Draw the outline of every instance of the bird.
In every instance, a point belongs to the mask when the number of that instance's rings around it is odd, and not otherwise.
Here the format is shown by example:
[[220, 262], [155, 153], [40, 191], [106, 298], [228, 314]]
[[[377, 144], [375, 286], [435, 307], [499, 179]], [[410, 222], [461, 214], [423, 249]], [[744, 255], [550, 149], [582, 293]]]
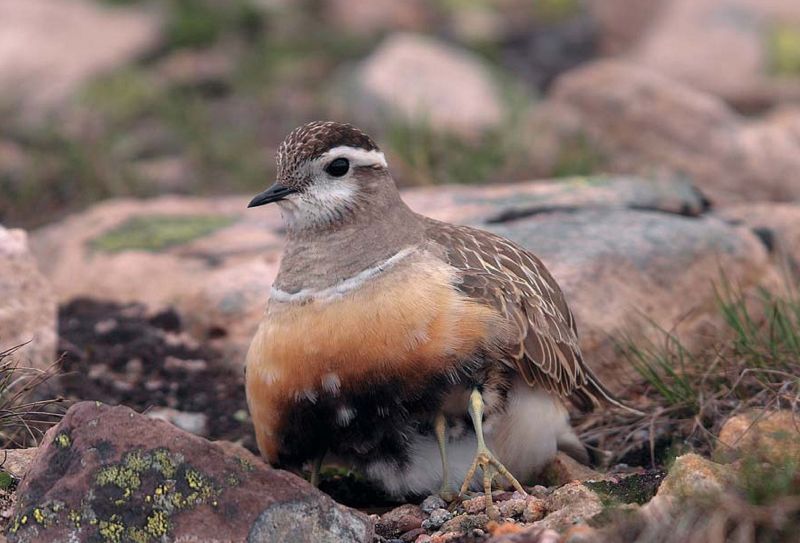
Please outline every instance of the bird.
[[285, 226], [286, 244], [263, 316], [246, 356], [246, 394], [259, 450], [267, 463], [299, 471], [310, 466], [312, 483], [318, 484], [320, 467], [327, 457], [354, 467], [394, 498], [435, 494], [450, 499], [483, 489], [489, 514], [498, 515], [490, 496], [495, 483], [525, 493], [521, 481], [530, 481], [561, 450], [586, 464], [587, 451], [569, 423], [568, 403], [586, 410], [598, 405], [622, 405], [592, 371], [580, 353], [576, 323], [559, 286], [538, 257], [511, 241], [480, 229], [437, 221], [412, 211], [402, 199], [382, 151], [370, 136], [350, 124], [317, 120], [294, 129], [278, 147], [276, 183], [250, 200], [249, 208], [277, 202]]

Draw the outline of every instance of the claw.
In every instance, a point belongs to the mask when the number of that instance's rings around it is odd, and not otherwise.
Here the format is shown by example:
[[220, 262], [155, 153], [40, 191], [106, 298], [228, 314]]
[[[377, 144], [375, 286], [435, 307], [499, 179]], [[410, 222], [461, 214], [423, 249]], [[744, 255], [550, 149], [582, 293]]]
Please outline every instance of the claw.
[[512, 486], [520, 493], [527, 494], [522, 486], [503, 464], [494, 456], [485, 444], [482, 428], [483, 402], [480, 392], [475, 388], [470, 397], [469, 411], [472, 418], [478, 443], [478, 450], [461, 487], [458, 497], [464, 496], [479, 466], [482, 471], [484, 492], [487, 516], [496, 521], [499, 517], [499, 512], [492, 502], [492, 483], [496, 475], [500, 475], [507, 479]]

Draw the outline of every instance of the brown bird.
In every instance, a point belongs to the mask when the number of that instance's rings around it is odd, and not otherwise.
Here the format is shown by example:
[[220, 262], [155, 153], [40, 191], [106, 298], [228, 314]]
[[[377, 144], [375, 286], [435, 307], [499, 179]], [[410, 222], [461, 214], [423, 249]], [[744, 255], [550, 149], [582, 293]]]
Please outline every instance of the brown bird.
[[451, 498], [453, 477], [463, 482], [460, 488], [481, 487], [490, 499], [492, 481], [498, 473], [521, 492], [520, 480], [529, 480], [561, 449], [584, 462], [587, 453], [572, 429], [562, 399], [569, 399], [582, 408], [616, 401], [587, 366], [580, 353], [575, 322], [558, 285], [537, 257], [510, 241], [481, 230], [439, 222], [413, 212], [402, 201], [383, 154], [369, 136], [348, 124], [313, 122], [294, 130], [279, 147], [277, 183], [251, 200], [250, 207], [277, 201], [286, 224], [287, 244], [266, 312], [247, 354], [247, 396], [261, 453], [269, 463], [298, 468], [310, 461], [313, 481], [326, 454], [355, 465], [392, 495], [427, 494], [438, 491]]

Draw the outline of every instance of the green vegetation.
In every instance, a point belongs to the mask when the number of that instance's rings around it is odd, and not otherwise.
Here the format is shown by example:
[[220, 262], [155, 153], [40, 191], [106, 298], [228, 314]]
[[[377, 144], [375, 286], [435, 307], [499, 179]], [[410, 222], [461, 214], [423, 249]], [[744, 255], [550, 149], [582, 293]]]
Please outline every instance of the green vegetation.
[[800, 26], [796, 25], [783, 24], [775, 27], [770, 31], [768, 42], [768, 47], [771, 72], [776, 75], [785, 76], [800, 76]]
[[106, 252], [117, 252], [127, 250], [142, 250], [156, 252], [177, 245], [181, 245], [214, 232], [233, 223], [233, 218], [223, 216], [201, 215], [181, 216], [154, 215], [147, 217], [134, 217], [90, 242], [93, 249]]
[[57, 421], [60, 416], [52, 407], [61, 400], [41, 400], [46, 390], [46, 383], [54, 374], [54, 369], [39, 370], [21, 365], [17, 353], [22, 345], [0, 352], [0, 449], [30, 446], [34, 445], [50, 425]]

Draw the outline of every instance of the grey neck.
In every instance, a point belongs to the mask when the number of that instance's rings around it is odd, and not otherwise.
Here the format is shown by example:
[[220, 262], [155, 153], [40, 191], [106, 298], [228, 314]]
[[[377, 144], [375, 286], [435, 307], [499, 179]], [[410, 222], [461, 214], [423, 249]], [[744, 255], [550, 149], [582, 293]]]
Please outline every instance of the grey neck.
[[273, 287], [290, 294], [306, 289], [324, 289], [338, 284], [390, 258], [407, 247], [420, 244], [423, 239], [423, 224], [420, 216], [409, 209], [401, 199], [397, 190], [393, 186], [389, 194], [384, 194], [378, 199], [370, 198], [369, 205], [360, 205], [351, 213], [343, 217], [341, 222], [330, 224], [323, 228], [299, 230], [290, 230], [287, 234], [287, 242], [279, 272]]

